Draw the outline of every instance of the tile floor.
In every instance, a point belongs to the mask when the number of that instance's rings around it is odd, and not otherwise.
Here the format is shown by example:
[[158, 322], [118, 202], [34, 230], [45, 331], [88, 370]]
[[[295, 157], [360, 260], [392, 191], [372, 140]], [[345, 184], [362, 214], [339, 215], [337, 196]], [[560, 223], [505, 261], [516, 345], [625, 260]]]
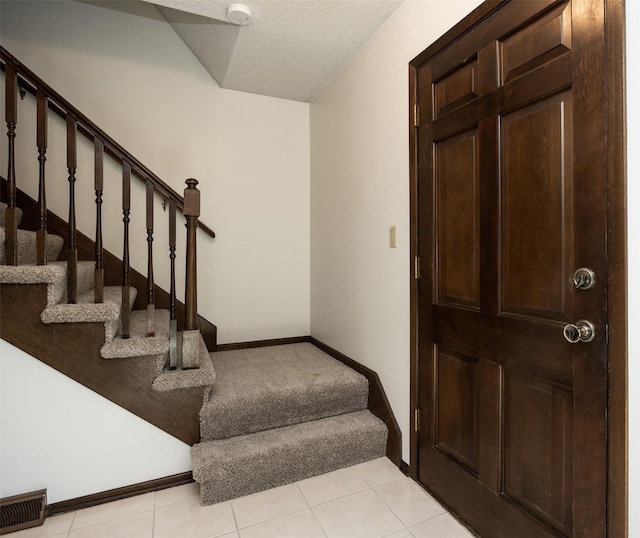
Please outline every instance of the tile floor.
[[48, 518], [43, 526], [12, 533], [12, 538], [275, 538], [467, 538], [473, 536], [411, 479], [407, 478], [385, 457], [376, 460], [266, 491], [207, 507], [199, 506], [197, 484], [189, 484]]

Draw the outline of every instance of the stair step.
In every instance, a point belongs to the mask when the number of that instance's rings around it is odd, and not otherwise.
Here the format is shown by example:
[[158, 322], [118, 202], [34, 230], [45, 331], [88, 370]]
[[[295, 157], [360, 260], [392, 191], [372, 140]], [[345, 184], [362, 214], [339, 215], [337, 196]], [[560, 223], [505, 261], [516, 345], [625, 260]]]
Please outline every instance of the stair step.
[[147, 317], [147, 310], [132, 311], [130, 319], [130, 338], [124, 339], [119, 335], [103, 345], [100, 352], [102, 357], [106, 359], [153, 355], [161, 355], [167, 353], [169, 349], [169, 321], [170, 315], [169, 310], [155, 310], [155, 336], [147, 337], [148, 322]]
[[[94, 295], [92, 289], [78, 296], [77, 304], [57, 304], [46, 306], [41, 315], [41, 319], [45, 324], [54, 323], [99, 322], [105, 322], [105, 340], [110, 341], [118, 332], [120, 325], [120, 315], [122, 303], [122, 287], [108, 286], [104, 288], [104, 303], [94, 303]], [[130, 304], [134, 303], [137, 292], [135, 288], [130, 288]]]
[[193, 477], [200, 485], [200, 504], [207, 505], [224, 501], [293, 482], [385, 456], [387, 433], [386, 425], [368, 411], [364, 410], [247, 435], [196, 444], [192, 448]]
[[[17, 236], [18, 264], [24, 265], [37, 263], [36, 250], [36, 232], [18, 229]], [[47, 234], [47, 243], [46, 248], [47, 260], [56, 261], [64, 243], [63, 238], [57, 235]], [[6, 257], [6, 229], [0, 226], [0, 264], [4, 264]]]
[[[199, 363], [199, 368], [195, 369], [179, 370], [169, 370], [168, 363], [168, 354], [160, 361], [159, 374], [154, 380], [152, 384], [153, 389], [161, 392], [192, 387], [209, 386], [213, 385], [216, 380], [217, 375], [202, 335], [200, 335], [200, 343], [199, 350], [200, 354]], [[179, 365], [181, 363], [182, 345], [182, 332], [177, 332], [177, 352]]]
[[366, 378], [309, 343], [287, 345], [211, 353], [217, 379], [209, 399], [200, 412], [201, 434], [202, 440], [222, 439], [365, 409], [368, 401], [368, 382]]
[[[54, 305], [66, 301], [66, 283], [67, 261], [62, 261], [48, 263], [48, 265], [36, 265], [0, 266], [0, 283], [15, 284], [36, 284], [40, 283], [47, 284], [47, 305]], [[78, 261], [78, 291], [81, 295], [92, 288], [95, 263], [90, 261]]]
[[[0, 226], [5, 227], [5, 218], [6, 208], [8, 207], [6, 203], [0, 201]], [[17, 220], [16, 226], [19, 226], [22, 218], [23, 213], [20, 208], [16, 208], [15, 212]]]

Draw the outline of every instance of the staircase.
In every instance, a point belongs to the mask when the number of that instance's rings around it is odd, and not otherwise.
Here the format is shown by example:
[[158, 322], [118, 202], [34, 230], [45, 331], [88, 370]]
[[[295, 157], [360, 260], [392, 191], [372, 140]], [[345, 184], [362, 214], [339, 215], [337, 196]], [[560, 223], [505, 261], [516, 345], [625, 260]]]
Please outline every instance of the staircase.
[[[195, 264], [195, 229], [199, 224], [199, 197], [194, 180], [188, 180], [184, 200], [2, 48], [5, 71], [9, 157], [5, 202], [0, 205], [0, 283], [2, 290], [2, 337], [192, 446], [193, 477], [200, 485], [202, 504], [212, 504], [384, 456], [387, 449], [387, 425], [368, 410], [369, 380], [310, 343], [210, 352], [200, 330], [196, 311]], [[22, 194], [16, 189], [14, 149], [18, 86], [36, 97], [38, 112], [38, 145], [40, 165], [40, 190], [36, 214], [29, 217], [36, 231], [20, 229], [23, 213], [16, 203]], [[46, 143], [47, 108], [66, 118], [70, 199], [67, 240], [49, 232], [55, 217], [46, 209], [44, 179]], [[105, 154], [121, 159], [123, 172], [124, 254], [120, 265], [123, 282], [110, 286], [105, 267], [113, 256], [103, 249], [101, 233], [102, 160]], [[83, 261], [82, 234], [75, 229], [75, 138], [77, 130], [94, 140], [96, 155], [96, 222], [95, 257]], [[131, 283], [137, 273], [130, 268], [128, 257], [129, 185], [132, 174], [146, 183], [149, 265], [146, 279], [139, 277], [148, 300], [141, 302], [137, 289]], [[168, 309], [157, 308], [159, 290], [153, 279], [153, 196], [160, 196], [169, 204], [171, 287]], [[176, 209], [182, 211], [187, 221], [187, 279], [184, 317], [177, 315], [174, 280]]]
[[[169, 339], [169, 311], [156, 310], [154, 337], [147, 337], [147, 310], [131, 311], [130, 338], [123, 339], [121, 333], [121, 288], [108, 286], [104, 288], [104, 303], [93, 304], [93, 262], [78, 262], [78, 303], [65, 303], [66, 263], [55, 261], [45, 265], [0, 266], [0, 284], [47, 284], [47, 304], [41, 314], [42, 324], [99, 323], [105, 325], [100, 354], [104, 360], [148, 360], [153, 357], [155, 376], [151, 384], [155, 391], [170, 391], [193, 387], [205, 387], [203, 403], [199, 413], [201, 441], [192, 447], [193, 477], [200, 485], [202, 504], [212, 504], [385, 456], [387, 443], [387, 426], [367, 410], [369, 387], [366, 378], [309, 343], [303, 343], [209, 353], [201, 339], [200, 369], [172, 371], [168, 369]], [[35, 233], [21, 230], [18, 239], [19, 250], [28, 260], [34, 257]], [[5, 251], [4, 228], [5, 204], [0, 204], [0, 253]], [[48, 244], [53, 258], [58, 256], [63, 240], [52, 235]]]

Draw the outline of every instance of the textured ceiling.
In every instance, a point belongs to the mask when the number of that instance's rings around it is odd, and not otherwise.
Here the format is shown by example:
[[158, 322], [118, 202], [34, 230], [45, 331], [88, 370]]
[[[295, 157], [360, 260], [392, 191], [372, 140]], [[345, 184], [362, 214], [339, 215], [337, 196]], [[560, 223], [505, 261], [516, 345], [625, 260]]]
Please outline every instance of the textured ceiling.
[[226, 11], [228, 6], [238, 0], [143, 0], [154, 4], [220, 86], [229, 89], [306, 102], [310, 102], [336, 75], [349, 60], [405, 0], [248, 0], [242, 3], [252, 10], [253, 22], [247, 26], [237, 26], [227, 22]]

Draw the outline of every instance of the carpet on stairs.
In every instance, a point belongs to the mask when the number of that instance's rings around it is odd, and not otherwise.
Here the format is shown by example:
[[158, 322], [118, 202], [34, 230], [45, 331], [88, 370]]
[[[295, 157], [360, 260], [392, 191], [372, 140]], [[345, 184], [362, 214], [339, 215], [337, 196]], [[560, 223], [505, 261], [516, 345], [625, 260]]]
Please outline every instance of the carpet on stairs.
[[309, 343], [296, 344], [211, 353], [217, 379], [200, 414], [201, 442], [192, 448], [194, 479], [201, 484], [201, 504], [210, 504], [278, 486], [380, 457], [386, 454], [387, 426], [367, 410], [368, 384], [366, 378]]

